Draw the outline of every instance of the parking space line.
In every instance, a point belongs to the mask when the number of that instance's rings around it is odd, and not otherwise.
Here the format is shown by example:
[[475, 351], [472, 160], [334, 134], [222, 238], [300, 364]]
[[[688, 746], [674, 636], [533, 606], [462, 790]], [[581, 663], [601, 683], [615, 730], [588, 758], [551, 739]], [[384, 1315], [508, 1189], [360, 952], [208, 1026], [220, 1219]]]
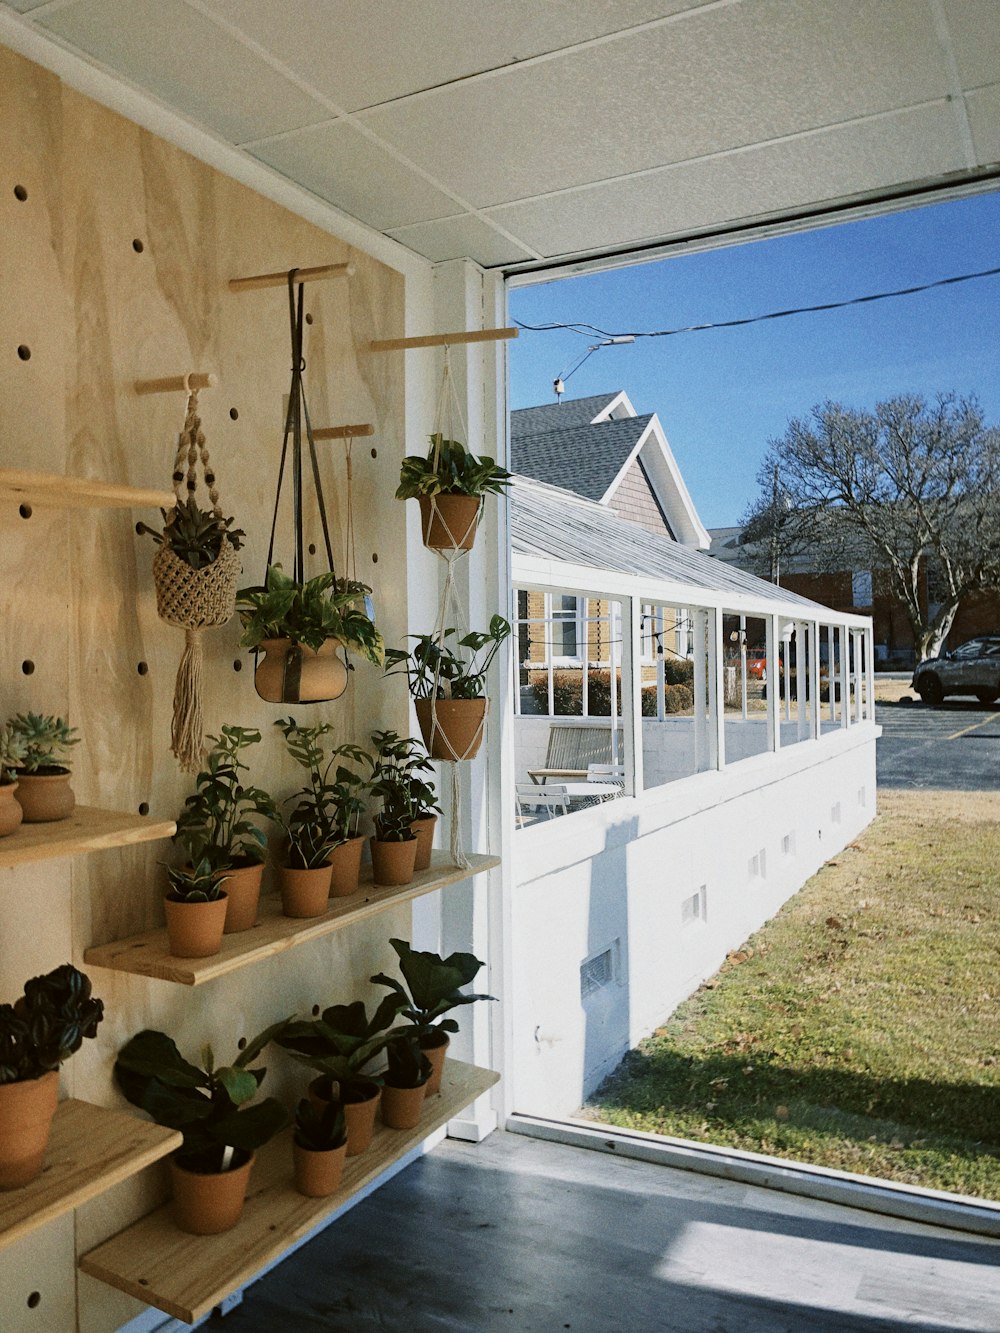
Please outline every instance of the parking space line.
[[991, 715], [952, 734], [945, 737], [945, 740], [951, 740], [959, 738], [976, 729], [989, 723], [996, 722], [996, 714]]

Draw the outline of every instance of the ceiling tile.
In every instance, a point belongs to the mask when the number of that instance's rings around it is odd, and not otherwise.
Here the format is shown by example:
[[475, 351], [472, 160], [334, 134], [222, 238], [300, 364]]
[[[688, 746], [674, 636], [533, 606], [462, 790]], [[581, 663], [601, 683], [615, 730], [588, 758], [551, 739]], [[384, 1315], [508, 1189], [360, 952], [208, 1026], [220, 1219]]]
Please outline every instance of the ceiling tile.
[[88, 0], [38, 17], [38, 23], [152, 93], [183, 114], [203, 124], [233, 142], [275, 134], [323, 119], [328, 112], [201, 14], [177, 0]]
[[1000, 83], [965, 95], [978, 163], [985, 165], [1000, 161]]
[[396, 162], [394, 158], [345, 122], [330, 122], [252, 147], [249, 151], [260, 160], [355, 217], [380, 231], [455, 213], [456, 205], [451, 199]]
[[703, 161], [671, 167], [639, 177], [491, 210], [490, 215], [528, 244], [553, 255], [643, 243], [762, 217], [784, 210], [820, 204], [894, 184], [961, 169], [964, 163], [955, 119], [947, 105], [918, 110]]
[[434, 262], [441, 262], [451, 259], [468, 257], [487, 268], [523, 261], [535, 257], [530, 250], [511, 241], [475, 216], [462, 215], [390, 231], [390, 235], [404, 245]]
[[582, 41], [700, 5], [708, 0], [546, 0], [504, 0], [501, 17], [495, 7], [461, 0], [383, 0], [376, 5], [349, 0], [205, 0], [211, 10], [268, 49], [321, 92], [349, 111], [370, 106]]
[[1000, 81], [1000, 7], [995, 0], [944, 0], [946, 20], [962, 86], [966, 88], [974, 88]]
[[684, 21], [522, 69], [514, 67], [490, 79], [464, 84], [402, 104], [364, 113], [365, 123], [448, 187], [478, 207], [529, 196], [620, 171], [633, 171], [946, 95], [948, 87], [943, 55], [927, 11], [904, 0], [842, 0], [836, 5], [804, 4], [799, 0], [758, 0], [754, 3], [695, 13]]

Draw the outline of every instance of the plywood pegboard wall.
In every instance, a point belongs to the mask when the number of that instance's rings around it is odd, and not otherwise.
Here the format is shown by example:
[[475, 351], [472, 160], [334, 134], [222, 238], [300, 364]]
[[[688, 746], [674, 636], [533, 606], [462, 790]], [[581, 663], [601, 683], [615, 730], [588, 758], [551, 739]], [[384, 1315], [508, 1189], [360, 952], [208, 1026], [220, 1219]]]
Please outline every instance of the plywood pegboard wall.
[[[225, 509], [248, 534], [243, 579], [256, 583], [263, 574], [289, 376], [288, 294], [281, 288], [232, 294], [230, 277], [350, 260], [354, 276], [307, 286], [306, 386], [315, 425], [371, 421], [376, 433], [354, 446], [358, 576], [374, 585], [380, 627], [389, 642], [401, 642], [407, 629], [405, 523], [393, 495], [403, 443], [402, 358], [361, 353], [369, 340], [403, 333], [404, 283], [399, 274], [66, 87], [53, 74], [0, 49], [0, 436], [3, 467], [81, 475], [167, 490], [185, 403], [184, 393], [136, 396], [133, 381], [200, 370], [217, 374], [218, 386], [200, 393], [203, 422]], [[170, 701], [184, 635], [157, 620], [151, 574], [152, 542], [135, 534], [136, 520], [156, 521], [155, 511], [27, 508], [10, 497], [0, 502], [0, 711], [6, 716], [23, 709], [66, 715], [83, 737], [74, 762], [76, 798], [82, 803], [173, 818], [193, 786], [169, 754]], [[100, 1034], [63, 1068], [63, 1092], [104, 1105], [123, 1105], [110, 1076], [115, 1052], [140, 1027], [162, 1027], [192, 1054], [209, 1038], [227, 1059], [239, 1038], [294, 1010], [373, 994], [366, 978], [395, 961], [386, 939], [409, 931], [409, 909], [400, 909], [197, 990], [94, 969], [92, 979], [107, 1008]], [[167, 842], [0, 870], [0, 999], [17, 994], [27, 976], [82, 957], [83, 949], [159, 923]], [[60, 1327], [75, 1298], [83, 1333], [106, 1333], [141, 1311], [142, 1306], [81, 1275], [78, 1289], [64, 1226], [0, 1253], [0, 1323], [6, 1331]], [[228, 722], [260, 727], [266, 738], [251, 759], [254, 779], [281, 796], [298, 784], [272, 723], [289, 709], [264, 704], [253, 691], [251, 658], [238, 648], [237, 621], [205, 635], [207, 730]], [[405, 689], [360, 661], [344, 698], [305, 714], [335, 720], [338, 739], [364, 741], [374, 727], [407, 727]], [[75, 1214], [73, 1243], [79, 1254], [133, 1220], [162, 1197], [163, 1174], [156, 1167]], [[343, 443], [324, 443], [324, 483], [337, 543], [344, 541]], [[301, 1075], [271, 1055], [268, 1087], [289, 1092]], [[276, 548], [290, 567], [289, 521], [283, 521]], [[322, 542], [313, 513], [307, 540]]]

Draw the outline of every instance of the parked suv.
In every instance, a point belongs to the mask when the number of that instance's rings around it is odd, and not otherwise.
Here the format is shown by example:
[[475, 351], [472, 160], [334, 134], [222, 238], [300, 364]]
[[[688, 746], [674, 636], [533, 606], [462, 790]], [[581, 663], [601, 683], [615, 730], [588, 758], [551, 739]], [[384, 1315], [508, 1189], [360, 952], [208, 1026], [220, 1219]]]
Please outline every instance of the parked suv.
[[920, 662], [915, 669], [911, 684], [925, 704], [936, 705], [949, 695], [973, 695], [984, 705], [993, 702], [1000, 694], [1000, 632], [970, 640], [954, 650]]

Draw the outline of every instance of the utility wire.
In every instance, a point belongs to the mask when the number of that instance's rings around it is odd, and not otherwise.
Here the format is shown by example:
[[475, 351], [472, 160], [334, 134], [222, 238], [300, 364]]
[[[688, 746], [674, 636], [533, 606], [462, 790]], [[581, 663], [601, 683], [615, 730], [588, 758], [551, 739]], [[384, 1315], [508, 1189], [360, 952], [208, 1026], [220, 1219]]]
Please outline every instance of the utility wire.
[[615, 333], [587, 323], [552, 323], [533, 325], [514, 319], [515, 324], [526, 331], [545, 331], [568, 330], [586, 337], [619, 338], [656, 338], [716, 329], [739, 327], [795, 315], [833, 310], [888, 299], [912, 295], [937, 288], [981, 278], [1000, 275], [1000, 266], [990, 269], [952, 276], [927, 283], [896, 290], [865, 295], [844, 300], [786, 309], [738, 319], [692, 325], [664, 330], [624, 332]]

